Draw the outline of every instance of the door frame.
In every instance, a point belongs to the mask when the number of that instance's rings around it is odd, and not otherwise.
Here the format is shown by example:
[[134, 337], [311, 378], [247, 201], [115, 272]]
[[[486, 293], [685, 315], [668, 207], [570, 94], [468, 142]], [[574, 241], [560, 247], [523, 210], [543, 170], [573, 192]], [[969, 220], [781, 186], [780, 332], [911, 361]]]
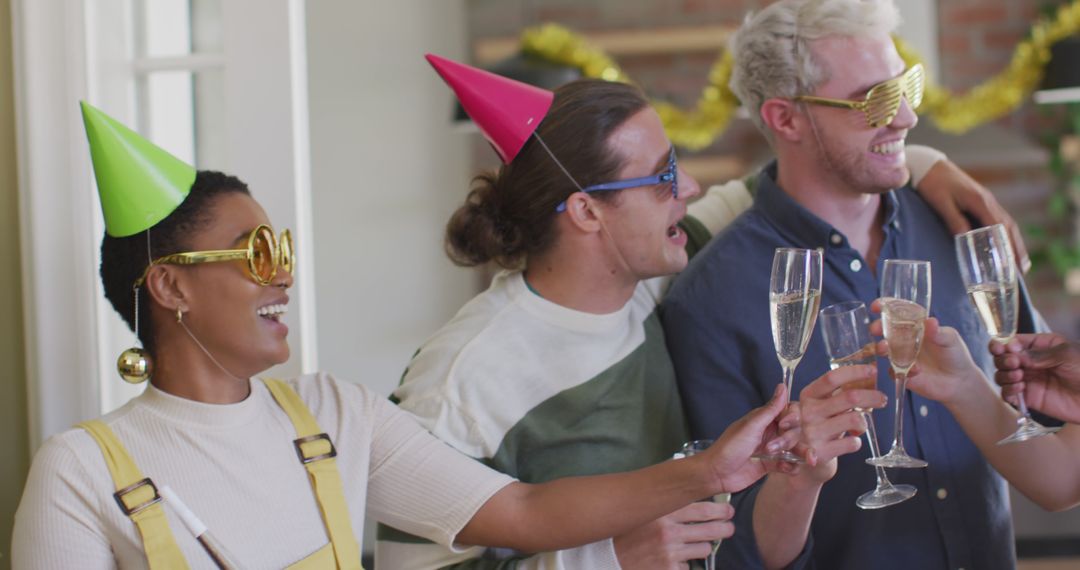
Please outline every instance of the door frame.
[[[116, 346], [130, 345], [134, 338], [102, 296], [97, 269], [98, 250], [103, 227], [78, 101], [87, 100], [131, 125], [135, 115], [133, 89], [119, 83], [134, 73], [132, 60], [117, 56], [131, 30], [131, 18], [123, 15], [129, 0], [12, 0], [12, 15], [20, 235], [30, 446], [35, 450], [49, 436], [102, 413], [111, 387], [121, 383], [115, 372]], [[307, 95], [304, 0], [230, 0], [223, 5], [226, 130], [229, 170], [247, 181], [275, 224], [293, 229], [299, 256], [289, 316], [294, 350], [292, 360], [268, 373], [287, 377], [317, 368]]]

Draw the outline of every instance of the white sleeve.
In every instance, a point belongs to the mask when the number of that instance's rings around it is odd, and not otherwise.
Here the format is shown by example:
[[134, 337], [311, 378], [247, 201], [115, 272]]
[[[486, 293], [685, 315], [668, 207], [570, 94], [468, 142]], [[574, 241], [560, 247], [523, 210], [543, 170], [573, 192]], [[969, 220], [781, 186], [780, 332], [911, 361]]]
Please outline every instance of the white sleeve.
[[[443, 546], [431, 543], [379, 541], [376, 546], [375, 570], [407, 568], [411, 570], [427, 570], [450, 569], [456, 565], [468, 562], [464, 567], [475, 570], [503, 568], [507, 558], [514, 558], [513, 551], [499, 551], [495, 558], [479, 559], [487, 549], [483, 547], [474, 547], [458, 551], [452, 551]], [[516, 559], [513, 567], [519, 570], [620, 570], [611, 539], [576, 548], [535, 554], [526, 558]]]
[[711, 186], [703, 196], [692, 203], [688, 209], [688, 213], [697, 219], [704, 225], [711, 235], [715, 235], [751, 206], [753, 201], [749, 192], [742, 180], [736, 179], [723, 184]]
[[[501, 568], [501, 558], [527, 556], [504, 549], [496, 549], [496, 559], [480, 559], [488, 549], [482, 546], [466, 547], [452, 544], [453, 539], [486, 500], [515, 479], [488, 467], [437, 439], [419, 425], [412, 415], [385, 401], [376, 403], [378, 421], [373, 440], [372, 472], [369, 483], [368, 508], [373, 518], [397, 530], [433, 541], [397, 540], [381, 537], [376, 543], [375, 569], [437, 570], [465, 563], [469, 569]], [[572, 570], [582, 568], [601, 570], [619, 570], [612, 541], [606, 540], [570, 549], [535, 554], [517, 561], [515, 567], [524, 570]]]
[[377, 400], [374, 407], [376, 416], [372, 444], [371, 467], [368, 491], [368, 510], [374, 519], [398, 529], [447, 546], [451, 545], [455, 537], [488, 499], [515, 479], [491, 469], [453, 449], [427, 432], [409, 415], [388, 401]]
[[[102, 526], [100, 510], [102, 497], [93, 491], [90, 481], [94, 480], [64, 439], [65, 433], [48, 440], [35, 456], [15, 518], [12, 540], [12, 568], [57, 569], [81, 568], [90, 569], [112, 569], [118, 565]], [[104, 500], [111, 500], [111, 496], [105, 493]]]
[[911, 185], [916, 188], [928, 171], [939, 161], [946, 159], [946, 155], [942, 152], [931, 147], [920, 145], [907, 145], [905, 149], [907, 164], [911, 177]]

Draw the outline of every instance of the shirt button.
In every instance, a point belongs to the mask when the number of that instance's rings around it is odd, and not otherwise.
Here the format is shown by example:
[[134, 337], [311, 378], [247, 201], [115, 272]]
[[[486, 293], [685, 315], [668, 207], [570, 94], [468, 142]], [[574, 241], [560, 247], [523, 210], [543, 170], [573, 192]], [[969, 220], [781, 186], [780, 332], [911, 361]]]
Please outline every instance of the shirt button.
[[832, 244], [837, 246], [841, 245], [843, 239], [841, 235], [837, 233], [833, 233], [830, 238], [830, 240]]
[[861, 270], [862, 266], [862, 262], [857, 259], [853, 259], [850, 264], [850, 268], [852, 272], [857, 272]]
[[919, 410], [920, 415], [924, 417], [928, 416], [928, 408], [926, 405], [922, 405]]
[[948, 494], [947, 490], [943, 488], [939, 488], [936, 493], [937, 498], [943, 500], [947, 498]]

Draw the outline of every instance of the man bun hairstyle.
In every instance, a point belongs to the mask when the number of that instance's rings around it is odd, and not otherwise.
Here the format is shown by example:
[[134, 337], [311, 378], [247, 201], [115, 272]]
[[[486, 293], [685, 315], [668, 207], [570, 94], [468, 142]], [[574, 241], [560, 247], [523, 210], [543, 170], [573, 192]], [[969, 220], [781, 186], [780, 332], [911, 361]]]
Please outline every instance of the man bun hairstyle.
[[[452, 216], [447, 225], [445, 243], [446, 255], [459, 266], [477, 266], [492, 261], [506, 269], [521, 269], [528, 256], [542, 253], [551, 247], [555, 240], [554, 224], [557, 205], [579, 189], [532, 136], [511, 163], [502, 165], [496, 172], [484, 173], [473, 179], [472, 188], [464, 203]], [[589, 79], [574, 81], [556, 89], [552, 105], [536, 132], [581, 187], [616, 179], [623, 163], [621, 152], [606, 144], [612, 133], [628, 119], [648, 106], [648, 102], [638, 88], [626, 84]], [[616, 193], [601, 192], [593, 195], [596, 199], [613, 200]]]

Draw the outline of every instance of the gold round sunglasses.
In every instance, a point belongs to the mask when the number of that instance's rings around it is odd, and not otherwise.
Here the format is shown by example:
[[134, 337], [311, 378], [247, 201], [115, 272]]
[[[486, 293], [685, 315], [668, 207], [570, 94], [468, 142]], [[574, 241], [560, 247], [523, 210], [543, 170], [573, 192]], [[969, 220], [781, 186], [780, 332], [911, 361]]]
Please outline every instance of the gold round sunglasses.
[[288, 228], [282, 231], [279, 238], [275, 237], [273, 230], [267, 225], [263, 224], [256, 227], [249, 235], [246, 249], [218, 250], [211, 250], [170, 254], [153, 260], [134, 283], [133, 288], [141, 287], [152, 267], [165, 264], [186, 265], [205, 263], [246, 260], [249, 276], [258, 284], [264, 286], [269, 285], [280, 268], [292, 274], [295, 261], [291, 234]]
[[922, 64], [915, 64], [899, 76], [873, 86], [867, 93], [864, 100], [854, 100], [836, 99], [806, 95], [798, 96], [793, 100], [814, 104], [862, 111], [869, 126], [873, 128], [879, 128], [890, 124], [899, 112], [902, 99], [906, 98], [913, 111], [920, 106], [924, 91], [924, 72]]

